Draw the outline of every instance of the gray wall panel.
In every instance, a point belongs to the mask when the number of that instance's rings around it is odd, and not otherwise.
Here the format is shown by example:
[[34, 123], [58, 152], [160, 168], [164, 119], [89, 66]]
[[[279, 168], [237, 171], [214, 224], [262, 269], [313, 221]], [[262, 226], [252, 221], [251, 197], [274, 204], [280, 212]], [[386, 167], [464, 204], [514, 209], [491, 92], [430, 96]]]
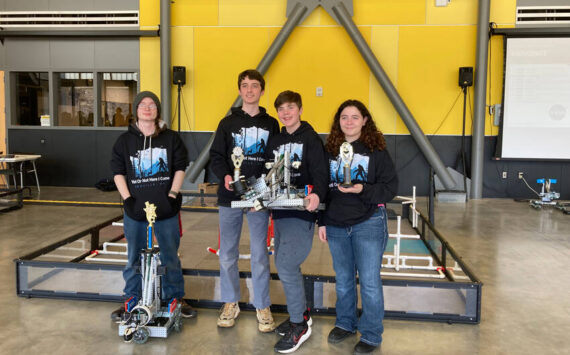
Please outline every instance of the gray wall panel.
[[139, 38], [127, 40], [123, 39], [111, 40], [101, 40], [95, 41], [95, 46], [94, 65], [95, 69], [109, 69], [114, 70], [122, 68], [131, 70], [139, 68], [139, 40]]
[[48, 68], [50, 63], [49, 56], [49, 41], [29, 39], [20, 39], [16, 40], [10, 39], [5, 39], [6, 61], [6, 70], [30, 70], [43, 69]]
[[[49, 0], [49, 10], [56, 11], [68, 11], [72, 10], [83, 11], [88, 11], [93, 10], [93, 6], [94, 0]], [[120, 2], [122, 1], [117, 1]]]
[[82, 69], [93, 68], [94, 64], [94, 58], [95, 46], [93, 40], [50, 40], [50, 65], [54, 70], [61, 69], [65, 70], [74, 69]]
[[113, 0], [97, 0], [99, 1], [94, 1], [93, 10], [139, 10], [139, 0], [119, 0], [121, 1]]
[[570, 5], [570, 2], [567, 0], [517, 0], [517, 6], [566, 6]]
[[32, 11], [45, 11], [49, 10], [49, 0], [5, 0], [5, 11], [25, 11], [27, 10]]

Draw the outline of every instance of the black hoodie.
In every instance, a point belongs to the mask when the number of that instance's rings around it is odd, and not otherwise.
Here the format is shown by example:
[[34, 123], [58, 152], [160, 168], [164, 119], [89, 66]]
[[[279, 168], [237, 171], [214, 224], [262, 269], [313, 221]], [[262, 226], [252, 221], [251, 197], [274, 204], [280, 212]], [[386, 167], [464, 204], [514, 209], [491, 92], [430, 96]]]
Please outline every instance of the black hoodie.
[[156, 136], [146, 138], [134, 123], [128, 127], [128, 131], [119, 136], [113, 148], [111, 164], [111, 168], [114, 175], [125, 175], [129, 192], [135, 200], [135, 210], [137, 215], [128, 217], [138, 220], [145, 220], [145, 215], [142, 211], [147, 201], [156, 205], [157, 220], [169, 218], [177, 214], [180, 209], [180, 205], [172, 205], [167, 197], [171, 188], [175, 172], [180, 170], [184, 172], [188, 164], [188, 160], [186, 147], [177, 133], [171, 130], [162, 128]]
[[[313, 185], [312, 192], [318, 195], [321, 203], [323, 203], [327, 192], [327, 169], [325, 152], [322, 141], [309, 123], [301, 120], [301, 124], [297, 130], [290, 135], [283, 126], [281, 133], [275, 136], [270, 141], [266, 153], [266, 157], [267, 161], [273, 161], [275, 156], [275, 152], [281, 156], [285, 151], [290, 151], [290, 158], [292, 162], [297, 161], [301, 162], [299, 169], [292, 169], [290, 174], [291, 178], [291, 184], [299, 189], [303, 189], [305, 185]], [[274, 219], [288, 217], [294, 217], [312, 221], [316, 219], [317, 214], [306, 211], [292, 210], [273, 210], [272, 215]]]
[[220, 181], [218, 192], [218, 205], [229, 207], [232, 201], [241, 200], [234, 192], [227, 190], [224, 185], [224, 179], [226, 175], [234, 176], [234, 166], [231, 157], [233, 148], [237, 146], [242, 148], [244, 155], [244, 159], [241, 166], [241, 173], [246, 179], [252, 176], [260, 177], [263, 172], [265, 160], [264, 156], [268, 140], [274, 135], [279, 133], [279, 126], [276, 119], [268, 115], [263, 107], [259, 107], [260, 111], [256, 116], [251, 116], [238, 107], [233, 107], [231, 114], [221, 120], [216, 132], [214, 141], [210, 150], [211, 168]]
[[371, 152], [361, 141], [357, 140], [352, 145], [354, 154], [351, 166], [351, 178], [353, 184], [363, 184], [363, 191], [358, 194], [341, 192], [338, 188], [339, 183], [343, 183], [343, 163], [339, 157], [334, 157], [328, 154], [329, 170], [329, 189], [323, 221], [319, 220], [321, 226], [328, 224], [338, 226], [345, 227], [360, 223], [370, 218], [380, 204], [384, 204], [390, 201], [395, 197], [398, 187], [398, 178], [391, 158], [386, 150], [375, 150]]

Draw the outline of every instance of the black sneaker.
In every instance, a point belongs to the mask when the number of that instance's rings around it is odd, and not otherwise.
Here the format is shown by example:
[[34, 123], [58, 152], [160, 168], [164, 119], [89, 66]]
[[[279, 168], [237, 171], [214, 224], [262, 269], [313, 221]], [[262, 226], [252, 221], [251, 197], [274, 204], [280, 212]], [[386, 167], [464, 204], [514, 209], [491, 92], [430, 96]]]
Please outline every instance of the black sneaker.
[[311, 333], [311, 328], [305, 320], [301, 323], [290, 323], [290, 328], [288, 332], [275, 344], [274, 349], [276, 352], [283, 353], [290, 353], [296, 351], [300, 346], [303, 343], [310, 337]]
[[181, 305], [181, 316], [184, 318], [195, 318], [197, 315], [197, 311], [192, 308], [183, 298], [179, 298], [178, 301]]
[[[291, 326], [290, 318], [286, 318], [288, 319], [283, 322], [276, 328], [275, 332], [281, 336], [284, 336], [289, 330]], [[309, 309], [307, 309], [303, 314], [304, 321], [307, 322], [308, 326], [312, 326], [312, 319], [310, 316]]]
[[328, 336], [328, 342], [334, 344], [342, 342], [345, 339], [349, 336], [356, 334], [353, 332], [348, 331], [338, 327], [334, 327], [330, 332]]
[[122, 306], [120, 307], [111, 313], [111, 317], [112, 321], [116, 323], [120, 323], [123, 319], [123, 317], [125, 313], [125, 308], [126, 307]]
[[355, 345], [354, 350], [354, 354], [364, 354], [373, 352], [378, 346], [371, 345], [367, 343], [360, 341]]

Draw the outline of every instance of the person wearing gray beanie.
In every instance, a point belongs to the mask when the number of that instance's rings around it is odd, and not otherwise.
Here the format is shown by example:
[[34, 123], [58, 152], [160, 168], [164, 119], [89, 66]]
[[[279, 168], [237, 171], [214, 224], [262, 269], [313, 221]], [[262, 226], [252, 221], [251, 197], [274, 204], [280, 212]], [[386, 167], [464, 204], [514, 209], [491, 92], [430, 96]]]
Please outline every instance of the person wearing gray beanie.
[[[160, 101], [156, 95], [149, 91], [143, 91], [134, 98], [135, 121], [128, 126], [128, 130], [119, 137], [113, 147], [111, 165], [115, 183], [123, 200], [124, 221], [124, 232], [128, 245], [128, 261], [123, 271], [125, 299], [141, 298], [141, 274], [136, 272], [136, 268], [140, 261], [140, 251], [146, 247], [146, 230], [147, 226], [146, 215], [143, 209], [146, 201], [156, 206], [156, 220], [154, 226], [154, 232], [160, 248], [160, 257], [161, 265], [166, 267], [166, 272], [162, 279], [162, 300], [168, 302], [174, 298], [182, 305], [181, 312], [184, 318], [196, 317], [196, 311], [184, 301], [184, 280], [180, 261], [178, 257], [178, 250], [182, 233], [179, 217], [182, 199], [179, 192], [185, 175], [185, 170], [189, 163], [187, 150], [178, 133], [168, 129], [160, 117], [161, 109]], [[120, 322], [123, 318], [125, 311], [124, 306], [111, 313], [113, 320]]]

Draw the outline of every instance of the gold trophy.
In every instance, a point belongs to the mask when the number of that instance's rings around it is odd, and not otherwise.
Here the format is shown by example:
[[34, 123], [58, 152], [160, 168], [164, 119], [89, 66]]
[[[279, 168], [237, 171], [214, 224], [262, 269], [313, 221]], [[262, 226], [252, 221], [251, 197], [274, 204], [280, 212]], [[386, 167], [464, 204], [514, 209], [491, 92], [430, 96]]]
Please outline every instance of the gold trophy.
[[345, 141], [341, 146], [339, 155], [343, 163], [343, 173], [344, 177], [343, 182], [341, 185], [343, 187], [349, 187], [353, 186], [351, 179], [351, 165], [353, 157], [353, 148], [351, 144]]
[[146, 212], [146, 217], [149, 224], [148, 223], [147, 232], [147, 243], [148, 249], [152, 249], [153, 235], [153, 226], [156, 219], [156, 206], [146, 201], [145, 204], [145, 208], [142, 209]]

